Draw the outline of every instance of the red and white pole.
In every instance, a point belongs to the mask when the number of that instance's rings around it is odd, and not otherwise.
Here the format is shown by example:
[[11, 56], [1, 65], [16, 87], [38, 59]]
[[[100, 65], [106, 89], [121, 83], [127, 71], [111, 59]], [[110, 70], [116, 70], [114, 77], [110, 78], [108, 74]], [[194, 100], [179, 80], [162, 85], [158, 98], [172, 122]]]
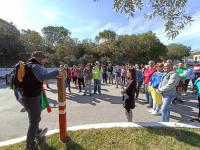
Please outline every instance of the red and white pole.
[[60, 136], [60, 140], [65, 140], [67, 135], [67, 130], [66, 132], [67, 127], [66, 118], [66, 107], [65, 92], [64, 76], [59, 76], [57, 79], [58, 95], [58, 100], [59, 108], [58, 106], [59, 112], [59, 122]]

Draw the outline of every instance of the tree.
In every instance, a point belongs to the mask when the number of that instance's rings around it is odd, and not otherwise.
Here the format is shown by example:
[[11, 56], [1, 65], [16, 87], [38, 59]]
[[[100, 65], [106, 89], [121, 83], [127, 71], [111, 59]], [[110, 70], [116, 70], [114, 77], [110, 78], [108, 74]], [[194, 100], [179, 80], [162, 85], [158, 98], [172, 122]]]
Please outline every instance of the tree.
[[182, 44], [176, 44], [174, 43], [167, 46], [168, 51], [167, 54], [167, 58], [174, 60], [180, 60], [180, 61], [185, 57], [190, 55], [191, 51], [191, 47], [186, 46]]
[[50, 45], [50, 46], [54, 47], [58, 44], [62, 44], [65, 40], [70, 38], [70, 34], [71, 34], [69, 30], [63, 27], [53, 26], [49, 26], [42, 28], [42, 32], [44, 37], [44, 42], [46, 45]]
[[115, 55], [122, 59], [122, 62], [125, 63], [145, 63], [150, 60], [152, 59], [156, 61], [160, 61], [166, 54], [166, 46], [160, 42], [160, 41], [156, 36], [155, 34], [150, 31], [151, 32], [148, 32], [136, 35], [123, 35], [119, 36], [117, 43], [118, 50], [116, 52], [115, 50]]
[[[186, 12], [185, 7], [188, 0], [150, 0], [146, 1], [140, 0], [114, 0], [114, 8], [117, 12], [124, 13], [130, 16], [134, 17], [136, 10], [138, 10], [142, 11], [144, 8], [144, 6], [149, 6], [145, 9], [150, 11], [146, 13], [144, 13], [144, 17], [147, 19], [151, 19], [155, 17], [159, 17], [164, 21], [165, 27], [165, 31], [169, 38], [170, 38], [174, 39], [179, 33], [179, 31], [183, 29], [186, 25], [191, 23], [193, 21], [191, 16]], [[96, 0], [94, 1], [98, 1], [100, 0]]]
[[20, 40], [20, 33], [15, 26], [11, 23], [9, 23], [1, 19], [0, 20], [0, 64], [5, 66], [6, 65], [13, 65], [19, 58], [20, 60], [21, 55], [23, 52], [23, 46]]
[[114, 31], [108, 30], [104, 30], [100, 32], [99, 31], [98, 36], [95, 37], [95, 38], [97, 41], [102, 40], [106, 41], [111, 40], [115, 40], [117, 35]]
[[30, 53], [31, 55], [33, 51], [38, 50], [43, 50], [44, 46], [43, 48], [43, 41], [41, 36], [38, 32], [29, 30], [22, 30], [20, 38], [25, 48], [26, 53], [30, 55]]

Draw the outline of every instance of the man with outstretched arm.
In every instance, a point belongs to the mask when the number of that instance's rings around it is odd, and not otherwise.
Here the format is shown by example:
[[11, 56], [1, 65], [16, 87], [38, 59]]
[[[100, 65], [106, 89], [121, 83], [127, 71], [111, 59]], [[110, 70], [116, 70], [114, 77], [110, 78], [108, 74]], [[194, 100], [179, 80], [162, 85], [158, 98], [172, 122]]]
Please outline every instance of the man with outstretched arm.
[[26, 146], [26, 150], [32, 150], [36, 149], [38, 144], [36, 143], [35, 138], [38, 137], [43, 136], [47, 130], [48, 129], [43, 130], [39, 128], [39, 123], [41, 119], [41, 110], [42, 112], [41, 105], [41, 97], [40, 97], [42, 90], [44, 81], [55, 78], [59, 75], [59, 71], [57, 70], [50, 72], [46, 72], [48, 71], [44, 68], [44, 64], [47, 62], [45, 54], [41, 51], [37, 51], [33, 52], [32, 56], [25, 64], [25, 74], [22, 80], [23, 97], [22, 100], [25, 107], [27, 111], [29, 120], [29, 126], [27, 134]]

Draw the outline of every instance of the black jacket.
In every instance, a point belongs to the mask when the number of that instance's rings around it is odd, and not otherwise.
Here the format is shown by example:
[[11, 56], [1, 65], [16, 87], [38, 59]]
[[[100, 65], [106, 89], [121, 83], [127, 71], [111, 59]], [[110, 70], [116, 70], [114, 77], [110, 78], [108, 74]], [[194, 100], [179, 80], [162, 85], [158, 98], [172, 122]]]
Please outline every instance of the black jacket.
[[128, 86], [124, 92], [124, 93], [128, 95], [127, 99], [126, 97], [124, 101], [124, 106], [127, 111], [128, 111], [129, 113], [130, 109], [134, 109], [135, 107], [135, 96], [136, 86], [136, 82], [137, 81], [133, 80], [128, 84]]
[[26, 62], [25, 67], [25, 76], [24, 76], [22, 81], [23, 95], [27, 97], [32, 97], [39, 96], [42, 90], [43, 82], [40, 82], [35, 76], [32, 70], [32, 64], [37, 64], [41, 65], [40, 63], [33, 58], [32, 58]]

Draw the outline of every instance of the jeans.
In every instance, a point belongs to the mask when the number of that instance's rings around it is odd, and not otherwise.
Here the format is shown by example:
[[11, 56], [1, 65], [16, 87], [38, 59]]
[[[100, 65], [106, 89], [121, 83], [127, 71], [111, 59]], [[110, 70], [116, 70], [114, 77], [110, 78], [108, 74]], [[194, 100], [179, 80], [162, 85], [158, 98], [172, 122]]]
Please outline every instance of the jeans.
[[149, 94], [149, 106], [152, 107], [153, 107], [153, 99], [150, 93]]
[[153, 100], [150, 93], [148, 91], [148, 84], [145, 84], [145, 93], [147, 102], [151, 108], [152, 106], [153, 108]]
[[138, 98], [141, 86], [143, 81], [137, 81], [136, 94], [136, 98]]
[[169, 122], [170, 114], [170, 105], [174, 98], [174, 96], [163, 96], [163, 103], [161, 108], [162, 114], [161, 118], [161, 122]]
[[33, 145], [37, 132], [38, 134], [39, 128], [39, 123], [41, 119], [41, 112], [42, 110], [41, 105], [41, 101], [40, 96], [36, 96], [38, 97], [23, 97], [22, 100], [26, 110], [27, 110], [28, 114], [29, 122], [29, 126], [27, 136], [27, 145]]
[[116, 77], [116, 86], [118, 89], [118, 85], [122, 86], [121, 77]]
[[84, 80], [84, 78], [78, 78], [79, 90], [80, 92], [82, 90], [81, 83], [83, 85], [83, 89], [85, 87]]
[[185, 92], [187, 92], [188, 87], [190, 80], [191, 79], [186, 79], [185, 82], [185, 90], [184, 88]]
[[91, 94], [91, 90], [92, 82], [91, 80], [85, 80], [85, 93], [83, 94], [87, 94], [87, 92], [88, 90], [90, 95]]
[[106, 83], [107, 85], [107, 73], [103, 73], [103, 83]]
[[98, 93], [101, 94], [101, 82], [100, 84], [101, 80], [95, 79], [94, 80], [94, 93], [95, 95], [98, 89]]
[[113, 75], [110, 71], [108, 74], [109, 84], [113, 84]]
[[65, 82], [66, 89], [68, 86], [68, 91], [71, 92], [71, 88], [70, 85], [71, 79], [66, 79]]
[[126, 81], [126, 77], [124, 76], [122, 76], [122, 84], [125, 85]]

